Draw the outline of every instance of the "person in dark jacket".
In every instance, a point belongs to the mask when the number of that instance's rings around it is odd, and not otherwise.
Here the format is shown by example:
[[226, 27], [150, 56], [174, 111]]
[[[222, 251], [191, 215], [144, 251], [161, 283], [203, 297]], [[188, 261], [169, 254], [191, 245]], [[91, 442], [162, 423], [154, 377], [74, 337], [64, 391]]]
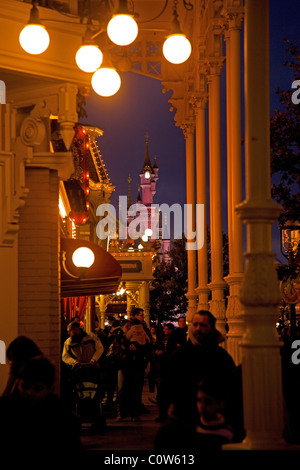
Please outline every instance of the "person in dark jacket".
[[3, 451], [11, 451], [15, 457], [16, 451], [23, 459], [25, 455], [31, 457], [31, 464], [34, 456], [43, 454], [47, 459], [54, 456], [58, 457], [75, 453], [82, 449], [80, 438], [80, 423], [77, 417], [66, 409], [58, 396], [53, 393], [55, 377], [55, 367], [45, 356], [36, 356], [26, 361], [17, 374], [17, 380], [15, 393], [5, 397], [0, 397], [0, 413], [1, 419], [0, 440]]
[[169, 361], [168, 376], [165, 382], [167, 389], [166, 393], [169, 398], [169, 404], [173, 404], [173, 408], [176, 419], [189, 424], [195, 424], [195, 420], [197, 415], [196, 398], [197, 394], [197, 384], [204, 380], [219, 380], [224, 384], [229, 386], [236, 368], [232, 357], [219, 344], [225, 339], [215, 327], [216, 319], [209, 311], [202, 310], [195, 313], [192, 318], [189, 327], [187, 344], [175, 351]]
[[167, 418], [168, 404], [168, 396], [165, 395], [166, 387], [164, 387], [164, 382], [167, 378], [169, 363], [170, 358], [172, 354], [177, 348], [176, 341], [174, 335], [174, 326], [172, 323], [168, 323], [163, 326], [163, 337], [155, 343], [153, 356], [154, 355], [156, 359], [152, 364], [155, 368], [155, 377], [157, 388], [157, 400], [159, 411], [159, 415], [156, 419], [157, 422], [163, 422]]
[[146, 339], [146, 344], [137, 349], [143, 354], [143, 365], [144, 366], [140, 365], [140, 370], [138, 374], [138, 380], [137, 378], [139, 393], [139, 403], [138, 407], [139, 411], [139, 414], [148, 414], [149, 411], [142, 402], [142, 396], [144, 380], [145, 375], [145, 371], [151, 356], [152, 340], [151, 332], [144, 319], [144, 310], [139, 307], [134, 307], [131, 312], [131, 322], [136, 321], [136, 320], [141, 323], [145, 332], [147, 336], [150, 340], [149, 343]]
[[188, 329], [186, 321], [186, 317], [182, 316], [178, 319], [178, 326], [174, 332], [174, 337], [178, 348], [179, 347], [183, 346], [186, 343], [187, 339], [187, 333]]
[[26, 362], [33, 357], [41, 355], [42, 353], [39, 348], [34, 341], [29, 338], [25, 336], [17, 336], [9, 345], [6, 353], [8, 361], [10, 368], [9, 375], [5, 389], [2, 396], [7, 396], [14, 392], [17, 381], [17, 377], [19, 372]]

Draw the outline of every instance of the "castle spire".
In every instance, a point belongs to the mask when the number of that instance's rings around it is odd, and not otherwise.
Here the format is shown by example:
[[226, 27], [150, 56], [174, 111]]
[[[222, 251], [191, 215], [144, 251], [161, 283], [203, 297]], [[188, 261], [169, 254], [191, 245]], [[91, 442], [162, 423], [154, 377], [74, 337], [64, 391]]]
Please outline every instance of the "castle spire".
[[148, 131], [146, 131], [145, 138], [146, 147], [145, 148], [145, 154], [143, 166], [141, 173], [143, 173], [147, 170], [149, 170], [152, 174], [153, 170], [150, 159], [149, 152], [148, 144], [149, 140], [149, 136]]

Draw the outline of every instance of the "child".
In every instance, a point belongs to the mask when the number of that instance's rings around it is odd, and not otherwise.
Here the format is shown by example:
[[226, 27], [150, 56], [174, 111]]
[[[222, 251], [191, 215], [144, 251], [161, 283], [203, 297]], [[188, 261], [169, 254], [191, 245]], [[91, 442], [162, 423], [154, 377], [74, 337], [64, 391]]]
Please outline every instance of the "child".
[[150, 343], [150, 339], [148, 335], [146, 333], [142, 324], [139, 320], [134, 320], [131, 322], [131, 326], [132, 325], [130, 329], [126, 334], [126, 338], [131, 342], [135, 342], [139, 344], [140, 346], [144, 346], [146, 343]]
[[211, 448], [220, 449], [222, 445], [231, 442], [233, 438], [233, 431], [227, 423], [222, 413], [224, 406], [224, 397], [222, 394], [222, 390], [213, 383], [207, 381], [199, 383], [197, 393], [197, 408], [199, 415], [199, 421], [196, 427], [196, 431], [200, 444]]
[[175, 407], [171, 404], [168, 411], [169, 418], [159, 430], [155, 438], [154, 445], [155, 450], [174, 451], [181, 451], [179, 452], [191, 451], [195, 452], [200, 451], [220, 451], [222, 445], [231, 442], [233, 438], [233, 431], [227, 423], [222, 413], [224, 405], [224, 397], [222, 389], [219, 384], [211, 381], [207, 381], [198, 383], [197, 398], [198, 423], [196, 426], [192, 423], [188, 424], [179, 420], [175, 412]]

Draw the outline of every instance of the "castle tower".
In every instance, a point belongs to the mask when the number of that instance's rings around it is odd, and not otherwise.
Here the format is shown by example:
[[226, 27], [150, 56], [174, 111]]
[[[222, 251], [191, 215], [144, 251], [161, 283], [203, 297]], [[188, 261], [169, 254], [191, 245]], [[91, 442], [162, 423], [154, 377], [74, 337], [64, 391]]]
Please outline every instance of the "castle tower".
[[142, 204], [146, 207], [148, 212], [147, 223], [147, 227], [151, 229], [151, 207], [156, 190], [156, 182], [158, 179], [158, 167], [155, 159], [154, 166], [152, 166], [149, 153], [149, 136], [146, 132], [145, 139], [145, 153], [143, 166], [139, 176], [140, 176], [140, 183]]
[[145, 154], [143, 166], [140, 175], [140, 184], [142, 192], [141, 196], [143, 204], [147, 207], [151, 206], [153, 202], [153, 197], [156, 191], [156, 182], [158, 179], [158, 166], [155, 160], [155, 168], [153, 168], [150, 160], [149, 151], [149, 136], [147, 132], [146, 136], [145, 147]]

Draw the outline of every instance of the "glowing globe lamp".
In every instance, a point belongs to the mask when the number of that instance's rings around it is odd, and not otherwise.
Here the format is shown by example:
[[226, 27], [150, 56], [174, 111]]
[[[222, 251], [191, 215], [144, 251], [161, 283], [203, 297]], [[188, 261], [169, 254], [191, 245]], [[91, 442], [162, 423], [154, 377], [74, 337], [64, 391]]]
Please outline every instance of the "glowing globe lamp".
[[89, 268], [94, 263], [95, 257], [95, 256], [92, 250], [86, 247], [81, 247], [77, 249], [76, 249], [73, 254], [72, 256], [72, 260], [75, 266], [79, 268]]
[[132, 16], [127, 14], [117, 14], [112, 17], [108, 24], [107, 29], [107, 33], [112, 42], [120, 46], [125, 46], [131, 44], [136, 38], [138, 34], [138, 27], [136, 22]]
[[101, 67], [93, 74], [92, 81], [92, 87], [96, 93], [101, 96], [108, 97], [114, 95], [120, 89], [121, 83], [121, 79], [118, 73], [114, 68], [106, 67]]
[[43, 53], [47, 49], [49, 45], [50, 41], [49, 35], [46, 29], [41, 23], [39, 17], [39, 11], [34, 2], [30, 12], [30, 17], [28, 23], [22, 30], [19, 36], [19, 41], [22, 48], [27, 52], [35, 55]]
[[103, 60], [103, 55], [100, 49], [95, 45], [82, 45], [78, 50], [76, 54], [76, 62], [79, 68], [85, 72], [89, 73], [94, 72], [99, 68]]
[[19, 36], [19, 41], [22, 48], [28, 53], [36, 55], [44, 52], [48, 48], [50, 41], [49, 35], [47, 31], [43, 25], [37, 24], [29, 24], [24, 27]]
[[174, 34], [169, 36], [166, 40], [163, 45], [163, 53], [166, 59], [170, 62], [174, 64], [180, 64], [186, 61], [189, 57], [191, 53], [192, 48], [190, 42], [184, 34]]

